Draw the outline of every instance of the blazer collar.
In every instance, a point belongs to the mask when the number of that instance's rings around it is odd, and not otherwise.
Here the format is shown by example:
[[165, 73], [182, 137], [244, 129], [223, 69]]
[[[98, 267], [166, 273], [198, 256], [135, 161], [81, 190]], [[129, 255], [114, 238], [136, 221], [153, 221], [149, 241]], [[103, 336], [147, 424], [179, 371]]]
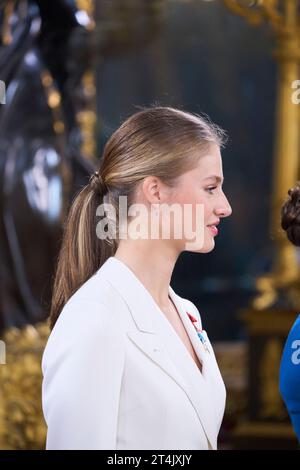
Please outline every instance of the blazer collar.
[[[142, 332], [153, 333], [157, 333], [157, 326], [154, 321], [157, 316], [163, 317], [164, 315], [150, 293], [129, 267], [114, 256], [110, 256], [99, 270], [122, 296], [128, 307], [138, 330]], [[178, 311], [184, 326], [191, 340], [193, 346], [202, 363], [207, 359], [207, 353], [204, 348], [189, 317], [183, 299], [177, 294], [169, 284], [169, 295]]]
[[153, 307], [158, 310], [158, 306], [149, 292], [128, 266], [112, 255], [106, 261], [99, 270], [123, 297], [129, 309], [137, 327], [141, 332], [155, 333], [155, 326], [153, 322]]
[[216, 449], [218, 430], [216, 423], [218, 420], [215, 415], [215, 407], [208, 386], [211, 370], [212, 353], [206, 352], [187, 313], [183, 299], [175, 293], [171, 286], [169, 286], [169, 294], [176, 307], [196, 353], [202, 364], [202, 375], [182, 341], [149, 292], [129, 267], [112, 255], [106, 261], [97, 272], [102, 274], [119, 293], [127, 305], [137, 329], [127, 331], [128, 337], [167, 373], [172, 377], [185, 392], [193, 405], [212, 449]]

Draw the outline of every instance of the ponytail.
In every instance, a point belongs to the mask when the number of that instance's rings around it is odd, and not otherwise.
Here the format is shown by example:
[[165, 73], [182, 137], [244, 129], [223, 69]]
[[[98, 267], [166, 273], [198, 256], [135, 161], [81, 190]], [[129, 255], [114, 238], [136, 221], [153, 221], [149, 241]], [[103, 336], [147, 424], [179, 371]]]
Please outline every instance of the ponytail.
[[90, 181], [77, 195], [73, 201], [65, 224], [61, 246], [57, 262], [57, 266], [54, 279], [50, 313], [49, 321], [51, 330], [53, 328], [64, 305], [86, 280], [92, 276], [111, 255], [115, 252], [116, 248], [115, 243], [98, 238], [96, 234], [96, 210], [99, 204], [103, 203], [103, 197], [105, 190], [103, 182], [99, 176], [99, 172], [95, 172]]

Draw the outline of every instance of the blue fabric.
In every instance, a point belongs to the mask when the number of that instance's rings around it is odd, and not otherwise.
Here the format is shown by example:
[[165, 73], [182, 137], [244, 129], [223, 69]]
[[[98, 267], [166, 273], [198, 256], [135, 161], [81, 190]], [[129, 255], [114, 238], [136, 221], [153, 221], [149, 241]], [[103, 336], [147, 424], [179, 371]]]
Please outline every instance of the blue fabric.
[[300, 443], [300, 314], [297, 318], [291, 329], [285, 344], [281, 360], [280, 369], [280, 392], [288, 411], [295, 431]]

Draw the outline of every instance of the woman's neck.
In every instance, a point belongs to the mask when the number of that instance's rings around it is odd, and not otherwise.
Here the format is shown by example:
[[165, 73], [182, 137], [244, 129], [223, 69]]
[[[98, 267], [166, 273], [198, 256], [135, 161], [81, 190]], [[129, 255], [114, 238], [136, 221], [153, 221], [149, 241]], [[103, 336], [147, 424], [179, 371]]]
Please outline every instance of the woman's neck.
[[162, 309], [170, 309], [169, 287], [174, 267], [177, 259], [177, 255], [165, 249], [158, 249], [158, 243], [154, 246], [150, 246], [143, 240], [131, 242], [121, 240], [114, 256], [126, 265], [134, 273], [151, 295], [155, 301]]

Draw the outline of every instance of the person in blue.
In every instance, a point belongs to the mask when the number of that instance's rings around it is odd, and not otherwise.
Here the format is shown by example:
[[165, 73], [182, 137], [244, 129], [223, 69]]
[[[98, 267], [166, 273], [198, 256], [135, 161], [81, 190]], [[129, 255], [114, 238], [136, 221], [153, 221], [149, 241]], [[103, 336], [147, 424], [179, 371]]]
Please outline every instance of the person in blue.
[[[279, 386], [281, 395], [286, 406], [299, 442], [300, 444], [300, 316], [299, 314], [291, 329], [285, 344], [281, 360], [279, 379]], [[300, 246], [300, 183], [298, 182], [295, 188], [290, 189], [288, 192], [289, 197], [282, 207], [281, 212], [281, 227], [286, 231], [288, 239], [296, 246]]]

